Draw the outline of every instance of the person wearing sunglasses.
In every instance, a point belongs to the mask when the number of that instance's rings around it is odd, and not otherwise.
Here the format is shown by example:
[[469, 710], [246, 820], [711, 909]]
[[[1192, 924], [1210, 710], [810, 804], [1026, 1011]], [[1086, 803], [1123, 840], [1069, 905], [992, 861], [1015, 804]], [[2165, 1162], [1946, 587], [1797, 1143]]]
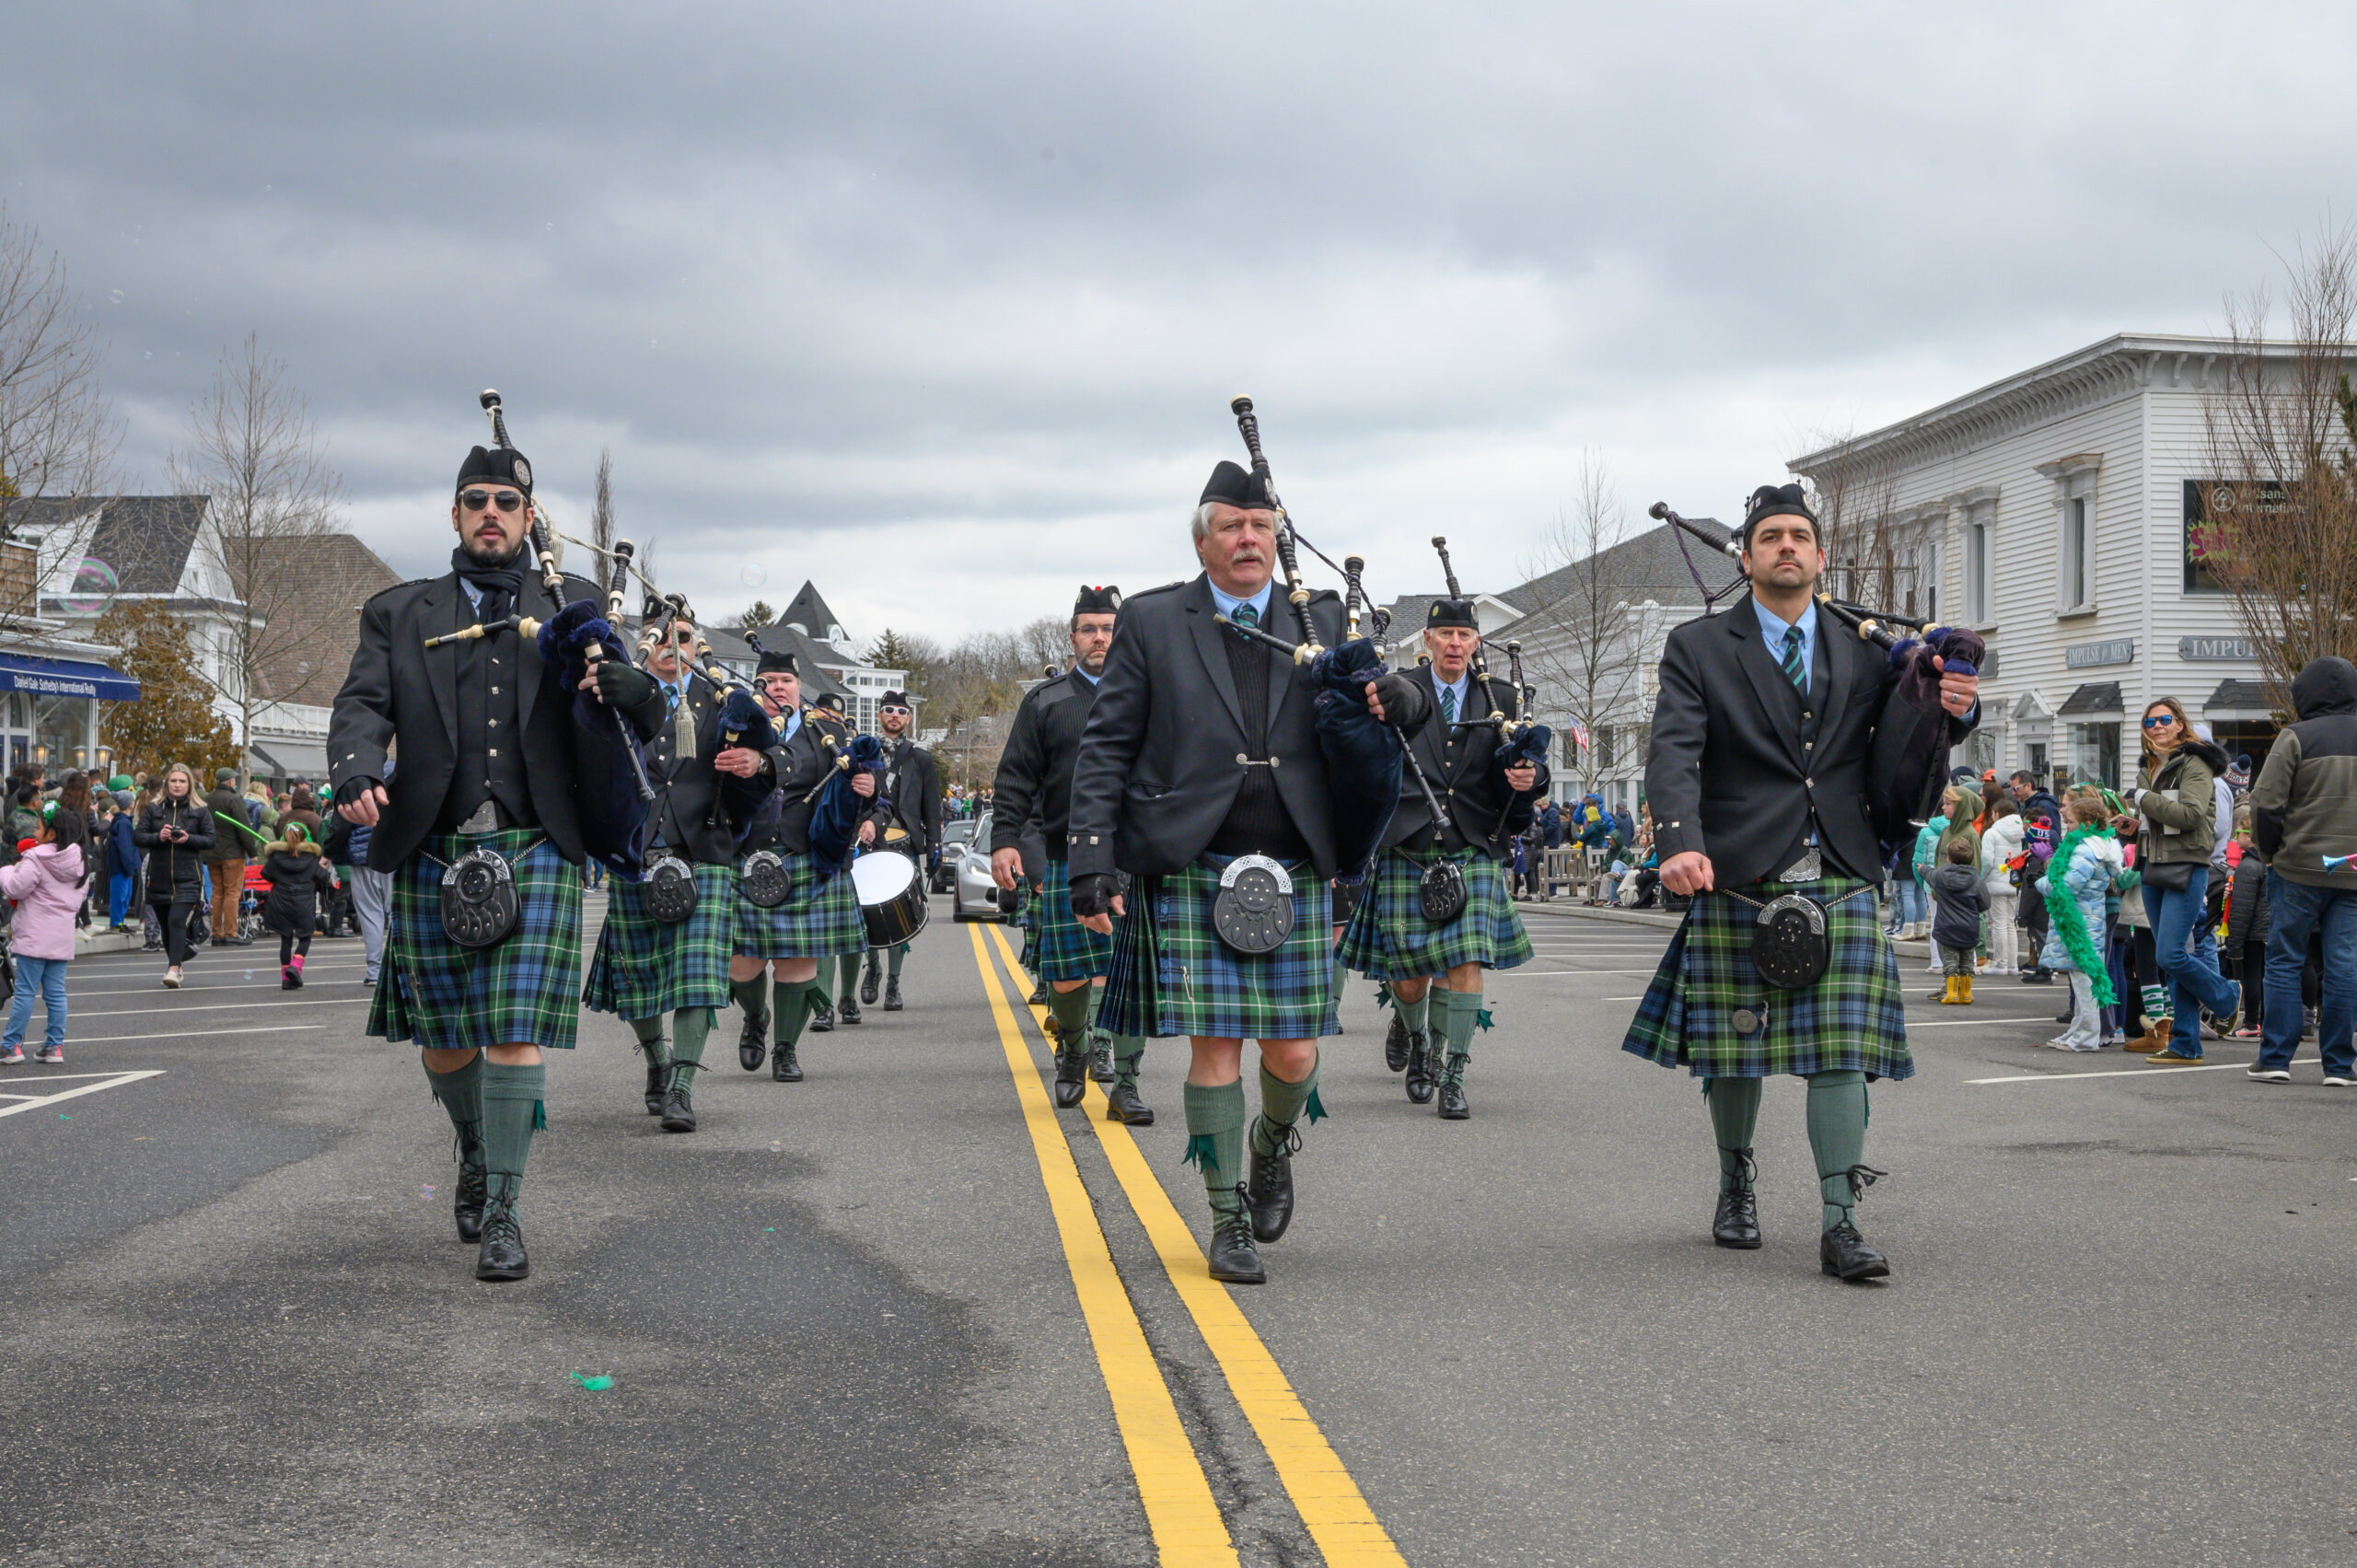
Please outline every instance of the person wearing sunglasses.
[[[2228, 763], [2221, 749], [2196, 735], [2178, 699], [2164, 696], [2148, 704], [2141, 721], [2142, 750], [2136, 788], [2124, 792], [2137, 819], [2139, 889], [2152, 925], [2163, 986], [2149, 987], [2142, 1000], [2147, 1016], [2161, 1017], [2153, 1031], [2163, 1046], [2146, 1060], [2163, 1067], [2203, 1061], [2200, 1020], [2204, 1007], [2218, 1017], [2222, 1033], [2232, 1034], [2240, 1008], [2240, 988], [2194, 948], [2205, 919], [2207, 889], [2217, 837], [2214, 783]], [[2175, 1005], [2163, 1005], [2164, 986]]]
[[[737, 890], [737, 840], [773, 788], [774, 763], [768, 754], [728, 743], [723, 728], [726, 692], [693, 665], [698, 633], [692, 621], [650, 598], [644, 620], [652, 638], [643, 656], [645, 670], [657, 683], [666, 715], [644, 753], [648, 777], [655, 788], [645, 854], [646, 875], [613, 878], [606, 917], [582, 993], [584, 1006], [622, 1017], [636, 1035], [646, 1068], [643, 1104], [668, 1133], [693, 1133], [698, 1124], [691, 1093], [709, 1034], [730, 1000], [730, 963]], [[683, 864], [694, 886], [694, 904], [685, 918], [667, 920], [653, 906], [651, 873], [667, 858]], [[671, 1040], [665, 1041], [664, 1016], [672, 1016]]]
[[[939, 771], [932, 753], [910, 738], [914, 711], [907, 692], [893, 690], [878, 700], [877, 720], [886, 753], [885, 794], [888, 803], [879, 819], [882, 847], [911, 857], [922, 883], [938, 863], [942, 841], [942, 792]], [[858, 996], [863, 1004], [875, 1005], [882, 980], [884, 1011], [899, 1011], [904, 1007], [899, 980], [911, 943], [901, 942], [887, 950], [870, 948]]]
[[[459, 470], [449, 517], [458, 540], [448, 572], [379, 592], [361, 609], [358, 645], [331, 712], [328, 749], [334, 808], [344, 820], [371, 830], [366, 864], [392, 877], [380, 982], [372, 995], [367, 1033], [418, 1045], [429, 1086], [457, 1131], [461, 1167], [452, 1203], [459, 1238], [478, 1244], [477, 1278], [522, 1280], [529, 1268], [517, 1212], [531, 1136], [546, 1095], [545, 1051], [574, 1048], [580, 1010], [581, 865], [587, 854], [611, 854], [633, 824], [611, 802], [635, 803], [614, 713], [641, 738], [652, 738], [665, 713], [660, 692], [610, 638], [594, 670], [584, 657], [604, 590], [572, 576], [552, 598], [526, 547], [533, 473], [519, 451], [473, 447]], [[443, 873], [467, 855], [486, 871], [494, 856], [513, 881], [515, 919], [486, 946], [459, 940], [445, 925]], [[552, 622], [563, 607], [584, 602], [576, 628], [549, 663], [534, 640], [505, 629], [511, 614]], [[480, 625], [502, 630], [427, 648], [427, 640]], [[397, 777], [388, 763], [397, 741], [401, 763]]]

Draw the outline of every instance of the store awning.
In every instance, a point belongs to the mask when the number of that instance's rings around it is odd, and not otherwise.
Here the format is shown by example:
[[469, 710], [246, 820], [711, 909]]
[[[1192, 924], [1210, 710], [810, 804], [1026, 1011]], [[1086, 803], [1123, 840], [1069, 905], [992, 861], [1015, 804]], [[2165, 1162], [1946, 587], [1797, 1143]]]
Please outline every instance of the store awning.
[[20, 691], [39, 696], [95, 698], [105, 701], [138, 701], [142, 693], [137, 680], [102, 664], [0, 654], [0, 691]]
[[324, 743], [273, 738], [266, 743], [259, 740], [249, 742], [249, 771], [254, 774], [280, 780], [300, 780], [316, 783], [326, 780], [330, 772]]
[[2223, 716], [2245, 715], [2255, 717], [2270, 717], [2271, 709], [2265, 682], [2244, 679], [2229, 679], [2222, 681], [2210, 696], [2204, 705], [2205, 714]]
[[2058, 716], [2118, 713], [2122, 711], [2121, 684], [2115, 681], [2083, 684], [2076, 688], [2058, 711]]

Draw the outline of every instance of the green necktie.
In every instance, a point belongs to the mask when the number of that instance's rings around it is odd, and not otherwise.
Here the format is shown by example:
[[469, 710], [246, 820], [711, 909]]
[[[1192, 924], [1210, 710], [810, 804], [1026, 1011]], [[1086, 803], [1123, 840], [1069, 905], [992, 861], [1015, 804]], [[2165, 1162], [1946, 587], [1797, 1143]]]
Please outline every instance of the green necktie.
[[1454, 724], [1457, 714], [1457, 699], [1454, 686], [1444, 686], [1440, 692], [1440, 703], [1445, 726]]
[[1807, 674], [1802, 656], [1802, 633], [1797, 626], [1787, 628], [1783, 640], [1782, 669], [1796, 688], [1805, 693], [1807, 687]]

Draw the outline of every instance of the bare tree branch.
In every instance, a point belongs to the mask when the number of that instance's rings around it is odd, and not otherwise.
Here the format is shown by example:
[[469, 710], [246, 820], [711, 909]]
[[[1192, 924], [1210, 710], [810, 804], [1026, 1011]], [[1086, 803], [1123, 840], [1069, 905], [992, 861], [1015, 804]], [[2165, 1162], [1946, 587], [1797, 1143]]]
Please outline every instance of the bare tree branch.
[[360, 582], [330, 584], [324, 594], [313, 573], [344, 571], [334, 552], [304, 548], [305, 542], [340, 532], [341, 477], [330, 467], [304, 396], [286, 382], [284, 363], [264, 355], [251, 333], [238, 350], [225, 351], [211, 388], [191, 409], [188, 446], [173, 453], [168, 465], [176, 490], [211, 498], [194, 547], [219, 596], [243, 605], [228, 614], [229, 656], [217, 690], [226, 705], [238, 714], [238, 738], [250, 744], [255, 711], [280, 697], [273, 679], [273, 669], [300, 660], [331, 614], [347, 613]]
[[[1515, 624], [1528, 675], [1538, 687], [1551, 723], [1563, 739], [1563, 768], [1579, 775], [1585, 792], [1596, 789], [1603, 732], [1608, 726], [1642, 721], [1642, 658], [1658, 609], [1638, 601], [1642, 587], [1622, 557], [1612, 552], [1627, 532], [1627, 517], [1603, 456], [1592, 450], [1582, 453], [1570, 503], [1552, 521], [1537, 559], [1524, 564], [1543, 601]], [[1571, 732], [1573, 724], [1587, 730], [1591, 743], [1583, 750]]]
[[[37, 230], [13, 221], [0, 207], [0, 540], [13, 540], [29, 502], [95, 496], [107, 490], [121, 431], [99, 380], [105, 352], [67, 281], [62, 259], [43, 247]], [[52, 563], [10, 562], [0, 587], [0, 620], [28, 619], [38, 612], [38, 584]], [[51, 554], [63, 546], [52, 540]]]

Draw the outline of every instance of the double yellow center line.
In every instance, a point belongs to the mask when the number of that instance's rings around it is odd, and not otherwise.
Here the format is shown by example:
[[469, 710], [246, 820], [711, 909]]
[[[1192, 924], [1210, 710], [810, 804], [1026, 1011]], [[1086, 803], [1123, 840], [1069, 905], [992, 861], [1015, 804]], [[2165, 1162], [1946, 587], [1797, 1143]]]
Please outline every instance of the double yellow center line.
[[[1111, 1254], [1006, 988], [1028, 984], [999, 926], [986, 927], [1005, 973], [991, 963], [981, 926], [970, 927], [974, 952], [1094, 1346], [1162, 1563], [1236, 1564], [1236, 1551]], [[1201, 1249], [1125, 1126], [1107, 1121], [1104, 1092], [1092, 1084], [1085, 1102], [1086, 1121], [1179, 1297], [1211, 1351], [1311, 1537], [1329, 1565], [1404, 1565], [1404, 1561], [1262, 1342], [1224, 1286], [1210, 1279]], [[1045, 1014], [1032, 1009], [1035, 1028]]]

